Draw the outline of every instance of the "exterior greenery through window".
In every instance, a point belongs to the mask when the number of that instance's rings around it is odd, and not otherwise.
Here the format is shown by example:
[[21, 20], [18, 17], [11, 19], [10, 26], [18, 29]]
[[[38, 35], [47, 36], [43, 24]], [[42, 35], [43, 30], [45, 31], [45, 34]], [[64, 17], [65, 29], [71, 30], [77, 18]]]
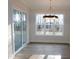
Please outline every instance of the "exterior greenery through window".
[[[64, 15], [62, 14], [54, 14], [58, 16], [58, 19], [53, 19], [55, 18], [51, 19], [44, 19], [43, 17], [45, 14], [40, 14], [36, 14], [36, 35], [56, 35], [54, 36], [58, 35], [56, 36], [62, 36], [63, 35], [64, 23]], [[47, 15], [48, 15], [50, 14], [46, 14]], [[53, 14], [52, 13], [52, 15], [53, 15]]]

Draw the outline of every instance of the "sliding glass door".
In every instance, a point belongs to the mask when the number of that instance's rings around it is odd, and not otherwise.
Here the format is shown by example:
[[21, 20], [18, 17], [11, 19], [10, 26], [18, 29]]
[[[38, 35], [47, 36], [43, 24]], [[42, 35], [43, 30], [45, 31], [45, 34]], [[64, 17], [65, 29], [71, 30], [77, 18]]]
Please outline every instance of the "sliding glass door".
[[26, 37], [27, 39], [26, 31], [27, 33], [26, 28], [26, 15], [24, 13], [17, 10], [13, 10], [13, 30], [14, 36], [13, 34], [14, 38], [14, 44], [15, 50], [14, 48], [15, 52], [22, 47], [25, 42], [26, 44]]

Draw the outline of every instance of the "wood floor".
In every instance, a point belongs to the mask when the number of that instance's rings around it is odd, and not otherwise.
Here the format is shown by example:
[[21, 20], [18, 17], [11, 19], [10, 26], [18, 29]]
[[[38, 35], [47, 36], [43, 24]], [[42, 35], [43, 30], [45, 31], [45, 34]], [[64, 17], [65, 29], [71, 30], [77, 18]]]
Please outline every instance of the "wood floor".
[[[24, 48], [16, 55], [14, 59], [70, 59], [70, 49], [69, 45], [59, 44], [29, 44], [28, 46]], [[62, 58], [54, 58], [56, 57], [59, 56]], [[51, 58], [51, 56], [52, 56], [52, 57]], [[55, 56], [55, 57], [54, 57], [54, 56]]]

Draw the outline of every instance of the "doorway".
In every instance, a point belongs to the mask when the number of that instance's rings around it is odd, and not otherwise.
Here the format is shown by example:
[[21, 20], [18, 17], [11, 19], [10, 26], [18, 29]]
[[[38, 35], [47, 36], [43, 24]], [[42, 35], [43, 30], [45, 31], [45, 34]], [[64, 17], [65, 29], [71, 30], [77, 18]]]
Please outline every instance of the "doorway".
[[14, 54], [18, 53], [24, 46], [25, 44], [26, 46], [27, 38], [27, 20], [26, 13], [22, 12], [18, 10], [14, 9], [13, 11], [13, 15], [12, 26], [13, 30], [12, 28], [13, 34], [13, 50]]

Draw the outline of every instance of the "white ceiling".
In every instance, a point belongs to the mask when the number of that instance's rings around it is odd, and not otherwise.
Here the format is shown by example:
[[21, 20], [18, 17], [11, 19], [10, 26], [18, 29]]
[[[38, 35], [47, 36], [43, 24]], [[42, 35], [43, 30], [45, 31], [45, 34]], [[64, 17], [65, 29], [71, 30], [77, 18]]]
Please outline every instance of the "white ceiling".
[[[43, 8], [41, 9], [48, 8], [49, 8], [50, 4], [50, 1], [48, 0], [18, 0], [20, 1], [26, 5], [27, 6], [28, 6], [33, 9], [40, 9]], [[70, 0], [52, 0], [52, 7], [57, 8], [66, 8], [70, 7]]]

